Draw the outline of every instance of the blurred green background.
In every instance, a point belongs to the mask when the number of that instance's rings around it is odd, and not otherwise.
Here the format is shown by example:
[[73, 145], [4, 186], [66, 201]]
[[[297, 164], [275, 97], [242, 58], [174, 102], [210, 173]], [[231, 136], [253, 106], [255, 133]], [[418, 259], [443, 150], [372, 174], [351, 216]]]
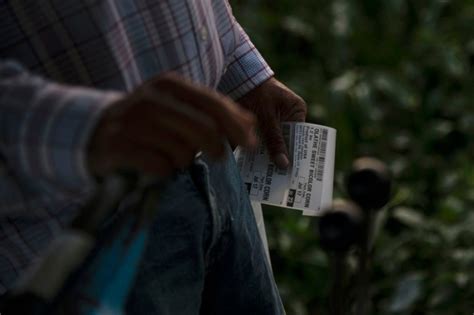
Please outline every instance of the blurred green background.
[[[474, 142], [474, 11], [474, 1], [424, 0], [323, 1], [319, 0], [234, 0], [232, 4], [236, 15], [279, 78], [305, 98], [309, 106], [309, 121], [328, 125], [338, 129], [335, 197], [344, 197], [343, 179], [353, 159], [362, 155], [375, 156], [385, 161], [393, 172], [396, 182], [393, 201], [386, 208], [387, 219], [377, 240], [371, 292], [375, 314], [454, 314], [471, 315], [474, 311]], [[328, 262], [311, 227], [314, 220], [277, 208], [266, 208], [265, 213], [275, 274], [289, 315], [327, 314], [327, 298], [330, 276]]]

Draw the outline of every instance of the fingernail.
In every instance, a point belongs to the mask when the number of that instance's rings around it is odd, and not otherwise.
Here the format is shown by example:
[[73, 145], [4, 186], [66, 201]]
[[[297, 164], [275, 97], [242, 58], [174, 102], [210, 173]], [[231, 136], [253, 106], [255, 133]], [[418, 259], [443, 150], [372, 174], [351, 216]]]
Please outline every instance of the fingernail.
[[253, 149], [257, 147], [258, 141], [255, 135], [251, 135], [249, 138], [249, 140], [247, 146], [249, 149]]
[[248, 142], [247, 145], [249, 148], [253, 148], [257, 146], [258, 142], [254, 128], [251, 128], [249, 132], [248, 138]]
[[288, 158], [284, 153], [280, 153], [276, 155], [274, 159], [277, 166], [278, 167], [281, 169], [287, 169], [290, 163]]

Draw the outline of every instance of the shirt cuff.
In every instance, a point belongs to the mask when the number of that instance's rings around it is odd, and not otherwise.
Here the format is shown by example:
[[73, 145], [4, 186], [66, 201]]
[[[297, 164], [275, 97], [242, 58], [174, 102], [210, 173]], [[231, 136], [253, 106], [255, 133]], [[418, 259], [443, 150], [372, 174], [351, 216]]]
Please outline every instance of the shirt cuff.
[[67, 187], [86, 187], [94, 184], [94, 178], [88, 169], [87, 152], [89, 141], [105, 109], [111, 104], [122, 96], [122, 93], [112, 92], [106, 92], [89, 89], [79, 88], [74, 88], [69, 90], [66, 97], [64, 109], [61, 114], [56, 119], [54, 125], [54, 130], [51, 131], [50, 143], [48, 145], [51, 149], [48, 159], [50, 160], [53, 171], [53, 176], [60, 181], [62, 180]]
[[[116, 92], [106, 92], [92, 89], [76, 87], [67, 87], [55, 84], [49, 84], [39, 95], [36, 109], [31, 113], [32, 117], [39, 114], [38, 110], [45, 115], [47, 126], [40, 137], [36, 138], [37, 143], [32, 143], [31, 149], [39, 149], [38, 155], [41, 159], [33, 159], [30, 154], [24, 157], [31, 173], [67, 190], [75, 191], [93, 186], [95, 182], [87, 166], [87, 149], [90, 138], [103, 112], [112, 103], [123, 94]], [[26, 136], [26, 143], [35, 138], [33, 124], [28, 124]], [[54, 101], [55, 106], [48, 106], [49, 101]], [[34, 174], [36, 170], [40, 174]]]
[[272, 70], [250, 40], [248, 36], [238, 24], [237, 26], [240, 30], [240, 44], [235, 51], [229, 62], [225, 73], [222, 77], [218, 87], [219, 91], [229, 96], [235, 100], [243, 96], [273, 76], [275, 74]]

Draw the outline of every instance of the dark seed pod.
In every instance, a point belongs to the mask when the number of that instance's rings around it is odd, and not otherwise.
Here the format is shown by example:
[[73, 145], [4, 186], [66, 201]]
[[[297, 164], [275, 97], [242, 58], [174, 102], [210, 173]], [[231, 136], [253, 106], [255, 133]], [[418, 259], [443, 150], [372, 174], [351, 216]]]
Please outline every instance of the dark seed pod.
[[349, 249], [360, 241], [362, 233], [361, 233], [363, 224], [364, 214], [360, 208], [353, 203], [346, 201], [338, 200], [333, 203], [331, 208], [325, 211], [319, 221], [318, 226], [320, 238], [320, 242], [323, 249], [327, 251], [335, 251], [340, 252], [349, 250]]
[[384, 163], [376, 159], [367, 157], [363, 157], [354, 161], [351, 172], [347, 178], [346, 183], [347, 192], [352, 200], [356, 202], [359, 206], [365, 210], [372, 210], [379, 209], [386, 205], [390, 199], [391, 193], [391, 178], [389, 170]]

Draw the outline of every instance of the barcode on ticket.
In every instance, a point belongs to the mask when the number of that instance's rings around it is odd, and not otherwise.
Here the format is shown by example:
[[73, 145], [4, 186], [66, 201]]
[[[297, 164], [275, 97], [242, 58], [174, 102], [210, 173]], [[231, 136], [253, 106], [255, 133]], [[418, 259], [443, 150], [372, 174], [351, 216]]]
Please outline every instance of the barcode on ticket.
[[322, 182], [324, 174], [325, 161], [327, 146], [328, 129], [323, 129], [322, 136], [322, 138], [319, 150], [318, 165], [317, 167], [316, 178], [317, 181]]

